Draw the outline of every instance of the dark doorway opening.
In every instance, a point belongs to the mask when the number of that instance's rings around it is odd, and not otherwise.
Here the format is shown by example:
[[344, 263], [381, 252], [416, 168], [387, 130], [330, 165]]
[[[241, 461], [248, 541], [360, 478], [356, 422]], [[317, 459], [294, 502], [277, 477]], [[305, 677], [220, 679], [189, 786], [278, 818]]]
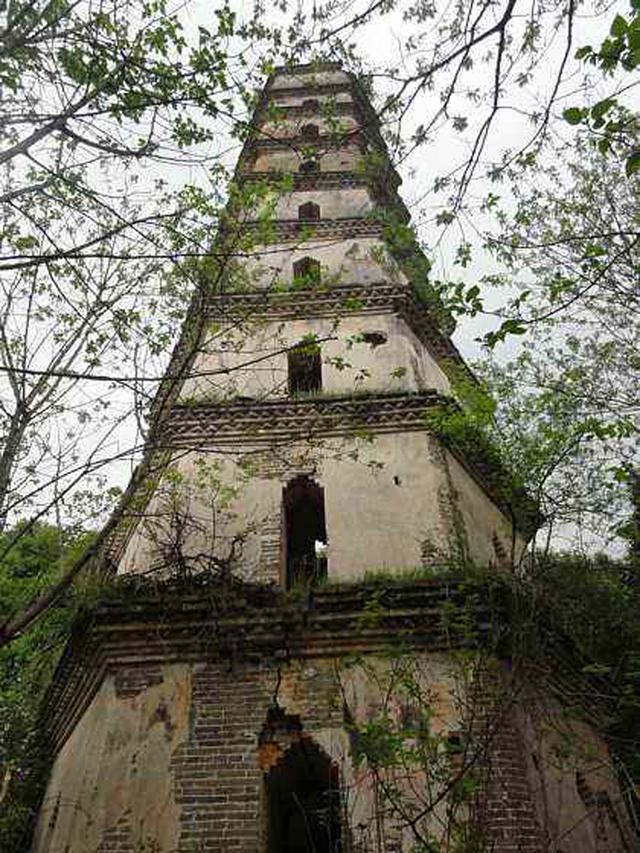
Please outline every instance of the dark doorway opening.
[[302, 584], [313, 585], [327, 576], [326, 545], [327, 541], [324, 498], [324, 490], [308, 477], [300, 476], [291, 481], [284, 490], [283, 495], [286, 569], [286, 587], [290, 589], [296, 585]]
[[322, 387], [322, 378], [321, 355], [319, 346], [312, 342], [298, 344], [287, 353], [288, 367], [288, 391], [291, 396], [320, 391]]
[[342, 850], [341, 839], [339, 782], [337, 770], [315, 744], [307, 738], [302, 738], [291, 746], [277, 765], [271, 770], [266, 778], [268, 813], [268, 853], [338, 853]]

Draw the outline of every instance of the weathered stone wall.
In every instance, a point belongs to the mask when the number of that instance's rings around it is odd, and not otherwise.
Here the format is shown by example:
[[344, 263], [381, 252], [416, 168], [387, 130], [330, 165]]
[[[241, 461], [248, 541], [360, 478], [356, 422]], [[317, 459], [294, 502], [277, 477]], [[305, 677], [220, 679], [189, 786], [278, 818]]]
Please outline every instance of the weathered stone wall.
[[[232, 570], [247, 579], [283, 583], [282, 512], [283, 489], [295, 476], [308, 475], [324, 489], [328, 552], [328, 580], [356, 580], [366, 573], [387, 572], [394, 574], [428, 568], [438, 569], [452, 556], [468, 557], [480, 565], [499, 564], [511, 553], [512, 530], [503, 513], [435, 437], [421, 431], [389, 433], [372, 431], [370, 435], [349, 438], [317, 436], [314, 441], [286, 441], [269, 447], [246, 444], [241, 454], [235, 445], [215, 444], [206, 452], [186, 451], [176, 455], [173, 469], [180, 475], [176, 486], [174, 475], [160, 484], [126, 550], [118, 571], [144, 574], [159, 563], [159, 556], [174, 539], [169, 526], [174, 497], [183, 507], [189, 533], [184, 542], [184, 555], [214, 553], [223, 560], [230, 554], [232, 539], [240, 534], [244, 541]], [[521, 553], [525, 542], [516, 534], [516, 557]]]
[[[344, 850], [353, 853], [410, 853], [416, 837], [383, 799], [371, 768], [355, 759], [355, 733], [382, 719], [406, 720], [415, 712], [416, 688], [421, 692], [431, 737], [456, 738], [470, 762], [466, 770], [479, 786], [456, 820], [468, 820], [482, 849], [496, 853], [540, 853], [557, 849], [567, 853], [620, 853], [631, 849], [627, 824], [606, 746], [594, 727], [561, 714], [544, 695], [545, 712], [530, 700], [530, 684], [524, 692], [497, 662], [488, 661], [490, 679], [485, 689], [469, 681], [469, 658], [443, 651], [361, 652], [358, 657], [314, 656], [309, 644], [304, 655], [242, 654], [242, 641], [230, 645], [225, 656], [205, 655], [193, 660], [193, 635], [181, 661], [178, 625], [171, 641], [162, 624], [146, 628], [166, 638], [166, 662], [145, 661], [153, 646], [127, 647], [113, 624], [114, 641], [104, 647], [110, 665], [98, 691], [56, 756], [40, 816], [32, 853], [198, 853], [205, 851], [265, 853], [267, 825], [265, 779], [292, 743], [301, 738], [314, 743], [337, 769], [341, 787]], [[402, 760], [382, 771], [382, 778], [394, 779], [407, 802], [430, 808], [421, 829], [444, 841], [451, 827], [451, 793], [440, 797], [438, 791], [455, 782], [463, 759], [456, 753], [427, 783], [421, 770], [404, 777]], [[417, 677], [408, 690], [400, 672], [404, 655]], [[124, 627], [143, 640], [135, 621]], [[574, 735], [573, 747], [567, 750], [566, 732]], [[361, 622], [360, 637], [367, 636], [367, 621]]]
[[[162, 853], [235, 850], [244, 853], [261, 853], [265, 850], [264, 773], [272, 762], [260, 753], [259, 738], [275, 700], [285, 715], [299, 717], [304, 737], [310, 737], [335, 763], [344, 782], [345, 810], [355, 835], [369, 836], [374, 822], [373, 804], [354, 773], [344, 715], [344, 695], [359, 719], [373, 718], [381, 711], [378, 685], [352, 670], [341, 672], [338, 660], [319, 659], [287, 663], [234, 661], [212, 663], [122, 667], [108, 678], [56, 759], [41, 814], [33, 853], [140, 853], [145, 850]], [[446, 658], [436, 655], [426, 663], [433, 676], [433, 696], [441, 694], [440, 714], [435, 714], [438, 726], [457, 725], [451, 699], [453, 684]], [[384, 672], [389, 661], [372, 661]]]
[[543, 827], [546, 840], [557, 840], [557, 847], [564, 851], [593, 850], [604, 853], [634, 850], [637, 842], [633, 837], [620, 786], [606, 743], [595, 727], [561, 705], [558, 700], [547, 694], [538, 696], [529, 702], [529, 714], [520, 711], [518, 722], [523, 753], [526, 757], [527, 779], [539, 825]]
[[131, 850], [139, 853], [150, 838], [160, 841], [159, 851], [174, 851], [178, 845], [180, 808], [175, 799], [170, 768], [172, 758], [179, 746], [187, 739], [192, 693], [190, 668], [178, 664], [158, 667], [123, 670], [107, 677], [97, 695], [57, 757], [50, 780], [33, 849], [52, 853]]
[[[407, 324], [396, 315], [390, 313], [350, 314], [340, 318], [303, 318], [281, 321], [248, 317], [225, 328], [213, 323], [201, 354], [195, 359], [192, 370], [194, 377], [184, 381], [180, 401], [224, 401], [237, 395], [260, 399], [285, 398], [289, 395], [287, 383], [287, 350], [313, 334], [320, 343], [322, 363], [322, 390], [317, 394], [330, 395], [375, 392], [419, 392], [432, 388], [445, 393], [450, 390], [450, 383], [442, 368]], [[373, 344], [362, 339], [363, 335], [375, 335]]]
[[385, 250], [379, 239], [367, 236], [352, 239], [336, 240], [335, 236], [312, 238], [303, 243], [299, 240], [285, 244], [272, 244], [266, 247], [256, 246], [252, 256], [242, 264], [247, 278], [247, 289], [273, 288], [276, 283], [289, 285], [293, 279], [293, 263], [305, 257], [312, 257], [320, 263], [322, 279], [330, 286], [345, 283], [374, 284], [381, 281], [406, 282], [397, 264]]

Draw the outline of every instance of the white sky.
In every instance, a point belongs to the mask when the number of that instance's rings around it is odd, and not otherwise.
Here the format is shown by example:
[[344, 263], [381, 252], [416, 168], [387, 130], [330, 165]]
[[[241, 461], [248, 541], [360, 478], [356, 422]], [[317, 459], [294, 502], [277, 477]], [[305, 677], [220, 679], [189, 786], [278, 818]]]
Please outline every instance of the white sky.
[[[433, 277], [474, 283], [483, 275], [497, 270], [486, 252], [478, 250], [471, 265], [466, 270], [454, 264], [455, 248], [462, 236], [480, 246], [482, 232], [493, 225], [486, 216], [478, 212], [455, 223], [444, 233], [432, 220], [446, 204], [446, 193], [433, 193], [433, 180], [469, 155], [471, 132], [485, 115], [462, 95], [453, 104], [449, 114], [467, 116], [470, 128], [462, 134], [455, 132], [450, 123], [441, 127], [428, 145], [416, 149], [398, 166], [403, 182], [400, 192], [411, 213], [420, 237], [431, 249], [430, 258], [434, 265]], [[524, 87], [511, 85], [505, 105], [490, 134], [483, 159], [486, 166], [498, 161], [505, 148], [518, 149], [529, 137], [533, 129], [527, 112], [541, 108], [553, 82], [553, 73], [560, 63], [565, 46], [565, 29], [561, 27], [549, 45], [531, 83]], [[370, 23], [358, 28], [355, 38], [350, 39], [365, 70], [375, 75], [394, 63], [410, 74], [415, 60], [404, 52], [403, 47], [408, 37], [418, 31], [432, 31], [422, 46], [427, 53], [432, 47], [439, 19], [422, 25], [403, 20], [402, 12], [409, 4], [402, 2], [385, 14], [374, 16]], [[628, 3], [619, 1], [606, 5], [589, 2], [577, 8], [571, 56], [579, 46], [588, 43], [596, 45], [605, 37], [616, 10], [626, 14]], [[475, 339], [496, 324], [496, 320], [481, 316], [461, 319], [455, 335], [455, 342], [466, 357], [475, 358], [481, 354]], [[557, 120], [566, 107], [581, 102], [581, 87], [584, 67], [574, 62], [568, 65], [573, 71], [560, 89], [553, 116]], [[422, 94], [403, 123], [403, 137], [408, 138], [440, 101], [436, 91]], [[208, 0], [196, 0], [184, 6], [185, 25], [194, 34], [198, 26], [213, 26], [213, 4]], [[295, 11], [310, 15], [316, 0], [302, 0], [289, 5], [289, 14], [274, 10], [275, 3], [268, 4], [267, 22], [274, 23], [290, 20]], [[491, 185], [480, 170], [470, 190], [469, 199], [481, 200], [489, 189], [505, 198], [507, 187]], [[487, 50], [487, 64], [477, 63], [472, 74], [473, 85], [486, 86], [492, 83], [492, 64]], [[218, 152], [224, 150], [231, 165], [235, 160], [240, 148], [223, 140], [217, 145]], [[561, 121], [555, 120], [553, 133], [569, 140], [576, 131]], [[494, 310], [504, 301], [505, 293], [486, 293], [488, 310]], [[234, 0], [231, 5], [240, 19], [251, 12], [252, 5]], [[387, 82], [375, 76], [374, 89], [379, 97], [392, 90]], [[258, 46], [248, 53], [249, 64], [257, 66], [264, 54]], [[349, 13], [354, 15], [370, 4], [364, 2], [349, 3]], [[512, 339], [504, 347], [506, 354], [519, 344]], [[191, 172], [190, 179], [200, 180], [197, 169]], [[608, 82], [600, 88], [603, 93], [610, 91]], [[519, 23], [520, 29], [527, 17], [525, 13]]]

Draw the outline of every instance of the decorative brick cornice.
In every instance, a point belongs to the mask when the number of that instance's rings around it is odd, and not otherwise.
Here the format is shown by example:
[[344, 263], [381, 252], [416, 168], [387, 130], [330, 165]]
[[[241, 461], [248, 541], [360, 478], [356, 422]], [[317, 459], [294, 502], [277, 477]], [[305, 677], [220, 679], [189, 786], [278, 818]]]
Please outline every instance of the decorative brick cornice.
[[268, 81], [263, 92], [263, 101], [258, 105], [258, 110], [269, 100], [274, 97], [285, 96], [298, 96], [302, 94], [306, 95], [311, 98], [317, 95], [331, 95], [341, 93], [351, 93], [352, 89], [352, 80], [347, 80], [336, 83], [322, 83], [314, 82], [310, 80], [308, 84], [300, 86], [278, 87], [274, 88]]
[[264, 172], [245, 170], [238, 174], [236, 180], [240, 183], [245, 183], [251, 181], [280, 184], [285, 177], [290, 177], [293, 184], [292, 190], [312, 190], [323, 189], [327, 190], [352, 188], [357, 187], [369, 187], [371, 182], [363, 173], [345, 170], [335, 171], [323, 171], [306, 173], [281, 171], [264, 171]]
[[245, 292], [233, 292], [207, 297], [207, 312], [214, 319], [224, 318], [233, 321], [246, 317], [262, 316], [283, 319], [316, 316], [338, 317], [346, 313], [377, 313], [394, 308], [396, 301], [404, 298], [409, 289], [406, 285], [381, 281], [364, 285], [353, 283], [329, 287], [318, 287], [302, 291], [277, 291], [269, 290]]
[[402, 317], [446, 372], [449, 364], [456, 364], [475, 381], [457, 349], [448, 336], [441, 331], [442, 320], [421, 301], [411, 285], [381, 281], [364, 285], [353, 283], [327, 288], [317, 288], [301, 291], [261, 291], [210, 296], [207, 301], [207, 311], [213, 319], [240, 320], [244, 317], [254, 318], [259, 316], [283, 319], [314, 317], [338, 317], [348, 314], [358, 314], [392, 312]]
[[300, 191], [324, 191], [366, 188], [371, 192], [372, 198], [383, 206], [391, 207], [404, 223], [409, 222], [411, 217], [408, 210], [396, 190], [398, 184], [391, 180], [393, 176], [389, 173], [389, 181], [374, 181], [369, 177], [360, 172], [344, 170], [340, 171], [325, 171], [306, 173], [282, 171], [270, 171], [260, 172], [240, 169], [235, 176], [235, 181], [241, 185], [252, 181], [281, 186], [284, 178], [291, 179], [293, 192]]
[[[276, 220], [266, 226], [270, 242], [286, 241], [303, 239], [310, 240], [317, 238], [329, 238], [348, 239], [354, 237], [382, 237], [382, 224], [366, 217], [344, 217], [340, 218], [309, 221], [295, 219], [284, 219]], [[247, 221], [245, 227], [250, 230], [258, 228], [265, 231], [265, 224], [257, 221]]]
[[179, 405], [174, 406], [164, 425], [159, 441], [173, 448], [192, 447], [204, 448], [221, 444], [229, 440], [273, 443], [277, 439], [291, 439], [318, 436], [348, 435], [361, 430], [398, 432], [425, 429], [425, 410], [447, 403], [447, 398], [434, 391], [422, 394], [401, 394], [331, 397], [290, 398], [209, 404]]
[[359, 127], [331, 134], [324, 134], [311, 138], [299, 135], [295, 136], [281, 137], [256, 131], [247, 144], [245, 151], [268, 150], [293, 150], [297, 152], [307, 149], [320, 149], [327, 151], [338, 148], [343, 148], [349, 144], [362, 150], [366, 140], [364, 133]]
[[[78, 624], [59, 664], [42, 709], [43, 721], [52, 750], [59, 751], [98, 691], [107, 673], [139, 667], [143, 671], [173, 663], [238, 662], [255, 659], [275, 665], [283, 661], [335, 658], [379, 652], [421, 650], [435, 652], [474, 647], [487, 649], [494, 654], [511, 655], [509, 589], [497, 575], [493, 581], [433, 578], [366, 583], [314, 589], [295, 597], [275, 586], [261, 586], [204, 574], [181, 580], [156, 581], [133, 575], [112, 582], [106, 598]], [[547, 654], [547, 666], [537, 668], [522, 660], [517, 670], [527, 683], [537, 682], [601, 726], [611, 712], [615, 693], [604, 677], [583, 674], [585, 661], [569, 640], [555, 635], [541, 642]]]
[[[59, 750], [94, 697], [108, 671], [126, 667], [253, 658], [279, 660], [333, 657], [387, 649], [401, 638], [403, 645], [434, 650], [470, 645], [469, 618], [475, 618], [478, 639], [488, 634], [495, 615], [477, 595], [467, 601], [462, 582], [430, 580], [388, 586], [384, 589], [367, 585], [314, 591], [297, 602], [276, 587], [253, 587], [236, 582], [224, 584], [211, 578], [154, 587], [132, 578], [114, 583], [115, 595], [121, 586], [121, 597], [100, 606], [77, 628], [56, 673], [42, 712], [53, 751]], [[457, 607], [467, 616], [459, 621], [459, 628], [451, 621], [451, 611]], [[374, 595], [376, 603], [375, 619], [366, 607]]]
[[[279, 114], [281, 111], [284, 118], [288, 118], [294, 116], [313, 118], [314, 117], [322, 117], [322, 112], [315, 108], [311, 108], [301, 105], [279, 104], [275, 106]], [[357, 116], [357, 108], [353, 101], [336, 101], [331, 108], [331, 115], [342, 115]], [[270, 119], [269, 115], [260, 114], [259, 118], [266, 121]]]

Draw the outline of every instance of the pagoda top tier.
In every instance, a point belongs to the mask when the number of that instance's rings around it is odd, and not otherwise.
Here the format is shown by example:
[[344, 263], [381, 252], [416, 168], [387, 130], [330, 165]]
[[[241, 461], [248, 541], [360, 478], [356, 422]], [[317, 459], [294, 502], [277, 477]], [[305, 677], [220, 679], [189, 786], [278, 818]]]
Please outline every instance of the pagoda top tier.
[[[392, 205], [401, 220], [408, 222], [410, 216], [397, 190], [402, 180], [393, 167], [382, 133], [379, 119], [371, 103], [367, 88], [358, 77], [334, 62], [320, 62], [302, 65], [282, 66], [272, 72], [258, 96], [244, 146], [238, 161], [235, 179], [241, 182], [253, 176], [267, 179], [288, 172], [294, 174], [296, 190], [309, 184], [342, 185], [347, 181], [376, 185], [376, 194], [386, 206]], [[308, 163], [308, 168], [300, 168], [291, 157], [292, 153]], [[353, 156], [335, 157], [339, 148], [351, 150]], [[277, 156], [278, 149], [289, 154]]]

